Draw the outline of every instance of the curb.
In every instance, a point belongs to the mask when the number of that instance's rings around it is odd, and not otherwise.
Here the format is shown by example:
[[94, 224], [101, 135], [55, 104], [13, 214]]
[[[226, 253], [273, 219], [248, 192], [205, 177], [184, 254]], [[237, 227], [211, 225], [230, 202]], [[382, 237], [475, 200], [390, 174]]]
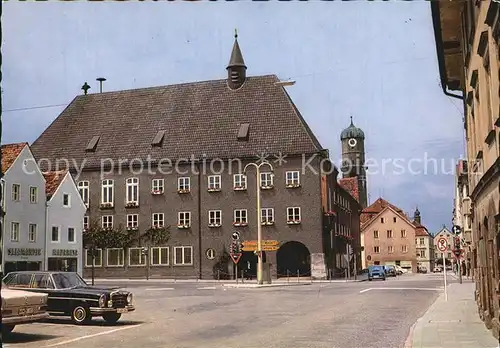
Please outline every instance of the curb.
[[420, 318], [410, 327], [409, 333], [406, 339], [404, 344], [404, 348], [413, 348], [413, 337], [415, 328]]
[[265, 284], [261, 285], [255, 284], [223, 284], [223, 287], [234, 288], [245, 288], [249, 289], [254, 288], [261, 288], [282, 287], [286, 287], [297, 286], [310, 285], [313, 283], [303, 283], [281, 284], [277, 283], [279, 284]]

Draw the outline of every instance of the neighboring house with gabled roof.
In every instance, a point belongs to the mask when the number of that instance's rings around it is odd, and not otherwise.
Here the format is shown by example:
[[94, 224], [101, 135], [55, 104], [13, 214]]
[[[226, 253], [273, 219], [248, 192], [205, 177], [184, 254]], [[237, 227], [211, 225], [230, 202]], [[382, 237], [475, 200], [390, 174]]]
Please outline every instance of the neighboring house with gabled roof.
[[417, 267], [422, 271], [433, 272], [435, 263], [435, 254], [434, 239], [425, 226], [421, 222], [421, 214], [417, 207], [414, 213], [413, 223], [415, 227], [415, 239], [417, 262]]
[[381, 198], [379, 198], [361, 212], [361, 242], [364, 247], [362, 254], [362, 260], [364, 268], [370, 265], [397, 265], [411, 272], [417, 272], [417, 265], [415, 241], [416, 228], [403, 211], [403, 210]]
[[2, 203], [4, 214], [2, 218], [2, 270], [4, 274], [11, 271], [30, 270], [43, 270], [45, 266], [45, 255], [44, 251], [45, 243], [44, 235], [46, 223], [45, 218], [45, 179], [39, 169], [27, 143], [16, 143], [14, 144], [6, 144], [1, 146], [3, 175], [2, 182]]
[[43, 173], [46, 180], [47, 210], [46, 249], [46, 258], [47, 270], [52, 271], [66, 271], [77, 272], [83, 276], [83, 271], [84, 255], [82, 254], [83, 248], [83, 222], [85, 213], [87, 209], [81, 197], [71, 174], [66, 170]]
[[[237, 39], [235, 39], [225, 79], [93, 94], [78, 95], [32, 145], [36, 157], [55, 163], [58, 159], [66, 160], [88, 208], [85, 224], [96, 221], [106, 228], [115, 228], [120, 225], [143, 232], [154, 226], [170, 226], [171, 237], [168, 243], [150, 245], [151, 276], [212, 278], [218, 275], [233, 276], [233, 265], [222, 257], [229, 248], [232, 233], [239, 230], [242, 240], [257, 239], [256, 224], [262, 224], [263, 239], [280, 241], [279, 251], [266, 251], [265, 258], [270, 263], [272, 275], [311, 274], [310, 255], [329, 253], [329, 261], [333, 258], [329, 250], [334, 250], [328, 236], [321, 207], [321, 169], [329, 161], [327, 152], [318, 141], [284, 88], [289, 83], [281, 81], [274, 75], [246, 77], [247, 68]], [[102, 250], [102, 265], [96, 265], [96, 275], [106, 277], [144, 277], [146, 262], [138, 245], [132, 248]], [[247, 163], [259, 161], [265, 157], [274, 167], [273, 173], [267, 165], [262, 167], [258, 183], [262, 189], [261, 222], [256, 214], [256, 170], [251, 166], [244, 174], [243, 169]], [[240, 261], [252, 275], [256, 270], [256, 258], [252, 251], [245, 251]], [[331, 182], [336, 185], [337, 169], [327, 174], [335, 177]]]

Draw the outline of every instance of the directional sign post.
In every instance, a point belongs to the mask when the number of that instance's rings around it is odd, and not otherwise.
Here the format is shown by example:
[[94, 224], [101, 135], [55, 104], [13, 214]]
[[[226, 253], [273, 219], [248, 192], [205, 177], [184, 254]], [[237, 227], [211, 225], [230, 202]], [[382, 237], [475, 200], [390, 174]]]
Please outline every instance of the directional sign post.
[[439, 237], [437, 244], [438, 250], [442, 252], [443, 266], [444, 281], [444, 285], [445, 301], [447, 301], [447, 281], [445, 256], [448, 246], [448, 242], [446, 238], [442, 237], [440, 239]]
[[232, 239], [230, 250], [230, 255], [232, 260], [235, 265], [235, 272], [236, 283], [238, 283], [238, 263], [242, 255], [241, 245], [240, 238], [240, 233], [238, 232], [234, 232], [231, 237]]
[[[275, 240], [262, 240], [261, 245], [262, 247], [262, 251], [276, 251], [278, 250], [280, 246], [280, 242]], [[243, 241], [242, 244], [242, 251], [255, 251], [257, 250], [258, 242], [255, 240], [252, 240], [248, 241]]]
[[461, 232], [461, 227], [457, 225], [454, 225], [452, 228], [452, 232], [456, 235], [460, 234]]

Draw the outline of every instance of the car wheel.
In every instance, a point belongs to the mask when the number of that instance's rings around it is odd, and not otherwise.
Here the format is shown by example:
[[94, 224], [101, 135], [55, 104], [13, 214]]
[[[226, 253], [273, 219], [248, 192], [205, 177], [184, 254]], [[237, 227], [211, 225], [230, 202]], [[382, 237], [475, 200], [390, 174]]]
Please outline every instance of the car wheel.
[[372, 281], [372, 279], [370, 278], [367, 280]]
[[382, 278], [383, 281], [387, 281], [386, 280], [385, 276], [384, 278]]
[[77, 304], [73, 309], [71, 314], [71, 318], [74, 323], [79, 325], [87, 323], [91, 321], [91, 314], [89, 308], [84, 304]]
[[10, 334], [13, 330], [15, 326], [16, 325], [8, 325], [2, 324], [2, 328], [1, 331], [2, 335], [6, 335]]
[[110, 324], [114, 324], [120, 319], [121, 315], [120, 313], [105, 313], [104, 315], [103, 313], [103, 318], [106, 322]]

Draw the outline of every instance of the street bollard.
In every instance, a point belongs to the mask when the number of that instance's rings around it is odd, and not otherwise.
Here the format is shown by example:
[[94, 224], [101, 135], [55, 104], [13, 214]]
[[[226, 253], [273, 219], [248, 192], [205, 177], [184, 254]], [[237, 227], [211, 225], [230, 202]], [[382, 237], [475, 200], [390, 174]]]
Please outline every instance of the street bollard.
[[287, 281], [289, 284], [290, 278], [290, 273], [289, 275], [290, 272], [287, 268]]
[[242, 280], [241, 281], [243, 285], [244, 282], [244, 270], [241, 270], [241, 276]]

